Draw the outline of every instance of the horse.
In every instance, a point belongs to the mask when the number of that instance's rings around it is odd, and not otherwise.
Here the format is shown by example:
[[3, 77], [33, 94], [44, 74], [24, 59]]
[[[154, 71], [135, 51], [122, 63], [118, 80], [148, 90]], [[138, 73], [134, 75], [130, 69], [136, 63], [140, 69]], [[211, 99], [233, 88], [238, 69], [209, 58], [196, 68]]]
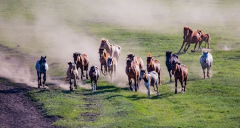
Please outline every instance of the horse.
[[148, 53], [147, 62], [147, 70], [149, 74], [151, 71], [156, 71], [158, 73], [159, 85], [161, 85], [160, 73], [161, 69], [160, 66], [160, 62], [159, 61], [154, 59], [151, 55], [152, 54]]
[[166, 51], [166, 59], [165, 63], [167, 67], [169, 74], [170, 78], [170, 82], [172, 82], [172, 76], [171, 72], [172, 68], [172, 63], [173, 59], [174, 59], [179, 62], [180, 62], [177, 55], [176, 54], [172, 54], [172, 52], [170, 51]]
[[77, 71], [80, 66], [81, 72], [81, 78], [82, 80], [84, 76], [85, 77], [83, 70], [84, 71], [85, 69], [86, 73], [86, 79], [88, 79], [88, 76], [87, 71], [88, 73], [89, 60], [88, 56], [85, 54], [83, 54], [77, 52], [73, 53], [74, 63], [75, 63], [77, 67]]
[[[180, 53], [180, 52], [184, 45], [185, 43], [184, 52], [186, 52], [190, 46], [190, 44], [195, 44], [194, 48], [194, 52], [199, 41], [200, 42], [201, 40], [201, 36], [199, 32], [197, 31], [192, 30], [190, 27], [186, 26], [182, 29], [184, 30], [183, 33], [184, 34], [183, 39], [183, 43], [178, 53]], [[199, 44], [199, 48], [198, 50], [200, 49], [200, 45]]]
[[114, 77], [116, 77], [116, 73], [117, 61], [115, 57], [108, 57], [107, 61], [108, 63], [107, 62], [108, 72], [110, 76], [112, 82], [112, 75], [114, 72]]
[[[103, 75], [107, 75], [105, 73], [107, 73], [107, 61], [109, 56], [110, 58], [110, 54], [104, 51], [104, 49], [99, 48], [99, 54], [100, 56], [99, 60], [101, 65], [101, 71]], [[103, 65], [104, 67], [104, 73], [103, 71]]]
[[143, 60], [139, 57], [134, 55], [135, 54], [128, 54], [126, 58], [127, 59], [133, 60], [135, 62], [139, 65], [140, 70], [142, 70], [144, 66]]
[[[181, 92], [184, 92], [185, 94], [186, 90], [188, 75], [188, 68], [184, 65], [183, 65], [179, 62], [174, 59], [173, 58], [172, 65], [172, 74], [174, 75], [175, 79], [175, 94], [177, 94], [177, 81], [178, 79], [181, 84], [182, 88]], [[185, 85], [184, 87], [183, 85], [183, 81]]]
[[[96, 93], [97, 86], [97, 82], [100, 76], [100, 72], [97, 66], [91, 66], [89, 72], [89, 76], [91, 81], [91, 85], [94, 93], [95, 91]], [[94, 85], [93, 83], [94, 81]]]
[[71, 79], [74, 79], [74, 86], [76, 90], [77, 88], [76, 80], [79, 79], [78, 71], [76, 67], [76, 64], [71, 62], [68, 62], [69, 67], [68, 68], [66, 73], [67, 75], [68, 80], [69, 78], [70, 90], [70, 91], [74, 91], [73, 90]]
[[208, 44], [208, 50], [210, 48], [209, 43], [210, 38], [211, 39], [209, 34], [205, 33], [207, 34], [202, 33], [202, 30], [197, 30], [198, 32], [201, 36], [201, 41], [199, 45], [201, 46], [201, 45], [204, 40], [205, 44], [205, 48], [206, 48], [206, 44]]
[[111, 57], [115, 57], [117, 60], [118, 61], [121, 51], [121, 47], [117, 45], [113, 45], [109, 43], [107, 39], [102, 38], [101, 41], [100, 49], [101, 48], [106, 49], [106, 50], [110, 55]]
[[125, 73], [127, 74], [129, 83], [130, 90], [133, 91], [132, 84], [132, 79], [134, 80], [135, 90], [137, 92], [138, 87], [139, 89], [138, 82], [140, 75], [140, 69], [138, 65], [137, 66], [136, 62], [133, 61], [129, 59], [127, 61], [126, 59], [126, 64]]
[[[141, 81], [142, 78], [144, 82], [144, 84], [148, 90], [148, 97], [149, 99], [151, 95], [150, 94], [150, 86], [153, 86], [155, 92], [156, 91], [157, 91], [157, 96], [159, 95], [158, 86], [158, 81], [159, 83], [158, 78], [158, 73], [154, 71], [152, 71], [148, 74], [146, 71], [147, 70], [141, 70], [139, 80]], [[156, 90], [155, 89], [154, 85], [156, 86]]]
[[206, 79], [205, 72], [206, 67], [207, 69], [207, 77], [210, 78], [210, 67], [212, 67], [213, 63], [213, 58], [211, 54], [212, 53], [206, 52], [204, 51], [201, 57], [200, 58], [200, 63], [202, 67], [203, 71], [204, 79]]
[[[36, 71], [37, 69], [38, 83], [38, 87], [39, 89], [42, 84], [43, 88], [45, 85], [46, 77], [46, 73], [48, 70], [48, 65], [46, 59], [46, 55], [45, 57], [41, 56], [40, 60], [37, 61], [35, 67]], [[41, 83], [41, 76], [43, 73], [43, 82]]]

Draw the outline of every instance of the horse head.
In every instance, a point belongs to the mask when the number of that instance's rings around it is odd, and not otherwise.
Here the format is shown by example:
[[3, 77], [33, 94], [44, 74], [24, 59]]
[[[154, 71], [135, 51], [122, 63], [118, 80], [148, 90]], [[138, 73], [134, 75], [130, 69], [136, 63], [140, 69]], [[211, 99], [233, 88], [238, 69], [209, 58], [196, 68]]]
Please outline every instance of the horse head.
[[135, 55], [131, 54], [128, 54], [126, 59], [134, 60]]
[[147, 59], [147, 67], [154, 65], [153, 64], [154, 59], [153, 58], [152, 56], [148, 56]]
[[184, 33], [183, 39], [186, 40], [188, 36], [190, 36], [191, 35], [193, 31], [190, 27], [186, 26], [185, 26], [183, 30], [183, 35]]
[[99, 53], [101, 59], [103, 57], [104, 49], [103, 48], [99, 48]]
[[141, 81], [141, 79], [145, 78], [147, 74], [146, 70], [142, 70], [141, 69], [140, 74], [139, 80]]
[[180, 65], [182, 64], [175, 59], [173, 59], [172, 64], [172, 74], [174, 75], [177, 69], [178, 69], [178, 65]]
[[127, 59], [126, 62], [126, 68], [127, 72], [130, 72], [132, 66], [132, 62], [134, 62], [130, 59]]
[[81, 53], [77, 52], [75, 52], [74, 54], [73, 52], [74, 63], [77, 64], [78, 55], [79, 56], [81, 56]]
[[71, 75], [73, 72], [76, 68], [76, 64], [71, 62], [68, 62], [69, 67]]
[[101, 42], [100, 48], [105, 48], [109, 47], [110, 44], [107, 39], [103, 38], [102, 37]]
[[171, 51], [166, 51], [166, 58], [170, 58], [172, 53]]
[[90, 69], [92, 77], [96, 77], [97, 73], [96, 72], [96, 67], [94, 66], [93, 65]]
[[46, 55], [44, 58], [42, 55], [39, 62], [41, 72], [42, 71], [46, 71], [47, 70], [46, 67], [47, 62], [46, 59]]
[[208, 62], [208, 52], [204, 51], [203, 54], [203, 62], [206, 63]]

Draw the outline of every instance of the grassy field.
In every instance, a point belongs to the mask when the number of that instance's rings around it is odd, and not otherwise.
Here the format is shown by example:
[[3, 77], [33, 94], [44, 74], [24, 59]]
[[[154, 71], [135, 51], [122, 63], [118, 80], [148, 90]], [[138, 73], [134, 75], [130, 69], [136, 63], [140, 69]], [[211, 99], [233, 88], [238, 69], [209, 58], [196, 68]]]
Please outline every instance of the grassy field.
[[[32, 34], [34, 31], [34, 23], [38, 22], [37, 15], [33, 14], [40, 7], [36, 5], [46, 5], [47, 10], [54, 10], [56, 19], [72, 30], [68, 31], [80, 36], [83, 32], [95, 40], [94, 44], [98, 46], [101, 38], [105, 37], [112, 43], [120, 45], [122, 48], [123, 58], [130, 52], [142, 57], [145, 63], [147, 54], [149, 52], [160, 61], [162, 69], [161, 74], [162, 84], [160, 87], [160, 97], [154, 91], [150, 100], [147, 97], [147, 93], [139, 92], [130, 92], [127, 83], [127, 79], [121, 80], [123, 85], [119, 87], [114, 83], [107, 82], [106, 78], [102, 76], [99, 82], [99, 88], [95, 94], [89, 89], [80, 88], [72, 92], [65, 90], [57, 89], [41, 90], [37, 89], [33, 91], [29, 92], [29, 96], [33, 101], [38, 103], [40, 108], [49, 116], [57, 116], [62, 118], [53, 125], [67, 127], [204, 127], [240, 127], [240, 92], [240, 78], [240, 49], [239, 28], [235, 27], [238, 20], [234, 19], [230, 19], [223, 24], [218, 22], [206, 24], [202, 23], [188, 22], [188, 24], [195, 28], [201, 28], [205, 32], [209, 32], [211, 36], [210, 44], [211, 50], [214, 60], [212, 70], [212, 78], [204, 80], [199, 60], [201, 52], [191, 53], [190, 50], [194, 47], [192, 44], [187, 53], [181, 53], [179, 57], [182, 63], [186, 65], [189, 69], [189, 78], [187, 88], [187, 93], [181, 94], [182, 93], [174, 94], [174, 82], [169, 83], [169, 78], [165, 63], [165, 52], [169, 50], [176, 53], [179, 49], [182, 43], [182, 32], [183, 22], [178, 25], [168, 25], [162, 29], [157, 29], [158, 26], [137, 26], [94, 20], [85, 19], [83, 10], [91, 10], [88, 8], [84, 8], [77, 13], [72, 7], [78, 5], [82, 7], [77, 1], [67, 2], [62, 1], [27, 3], [30, 1], [19, 1], [11, 3], [4, 1], [0, 6], [6, 7], [1, 12], [2, 22], [8, 25], [5, 21], [13, 22], [13, 19], [20, 17], [20, 23], [23, 27], [18, 27], [13, 30], [21, 30], [26, 27], [26, 32], [20, 40], [7, 38], [8, 33], [3, 32], [9, 29], [1, 25], [0, 34], [0, 44], [13, 48], [19, 43], [21, 43], [20, 52], [27, 53], [36, 56], [47, 53], [51, 46], [48, 46], [41, 37], [36, 34]], [[49, 72], [52, 77], [60, 76], [65, 77], [66, 64], [58, 64]], [[213, 7], [218, 6], [225, 9], [236, 7], [235, 1], [223, 1], [212, 2], [207, 7]], [[48, 55], [52, 63], [59, 60], [61, 57]], [[166, 1], [162, 1], [171, 7], [182, 2], [173, 3]], [[60, 46], [68, 48], [67, 41], [65, 45], [61, 44]], [[89, 85], [89, 79], [83, 82]], [[169, 17], [177, 16], [172, 13]], [[76, 17], [76, 13], [83, 18]], [[178, 83], [178, 89], [180, 90], [180, 83]], [[62, 37], [63, 41], [68, 37]], [[81, 42], [83, 46], [87, 42]], [[150, 1], [156, 4], [157, 1]], [[177, 7], [172, 10], [180, 9]], [[42, 50], [43, 47], [47, 49]]]

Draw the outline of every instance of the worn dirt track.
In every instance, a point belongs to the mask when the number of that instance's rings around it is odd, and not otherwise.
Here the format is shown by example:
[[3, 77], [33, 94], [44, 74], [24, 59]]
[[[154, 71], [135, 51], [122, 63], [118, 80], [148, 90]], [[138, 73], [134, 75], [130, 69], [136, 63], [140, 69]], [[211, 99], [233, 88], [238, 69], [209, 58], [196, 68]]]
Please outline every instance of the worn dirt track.
[[52, 128], [56, 127], [51, 124], [58, 118], [54, 117], [48, 117], [44, 116], [40, 109], [38, 109], [36, 103], [32, 102], [27, 95], [29, 91], [33, 89], [33, 88], [27, 86], [22, 84], [13, 83], [8, 80], [4, 79], [1, 78], [0, 85], [0, 127], [3, 128], [13, 127], [20, 128], [42, 128], [40, 127], [48, 128]]

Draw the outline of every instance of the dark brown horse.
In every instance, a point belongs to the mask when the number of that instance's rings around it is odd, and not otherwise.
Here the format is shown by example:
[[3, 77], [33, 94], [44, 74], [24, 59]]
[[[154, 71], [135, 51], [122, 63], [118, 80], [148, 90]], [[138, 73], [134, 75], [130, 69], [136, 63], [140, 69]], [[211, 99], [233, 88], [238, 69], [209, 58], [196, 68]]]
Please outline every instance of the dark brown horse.
[[138, 65], [136, 64], [137, 63], [131, 60], [129, 58], [126, 62], [126, 66], [125, 71], [128, 77], [129, 84], [131, 92], [132, 90], [133, 92], [132, 84], [132, 80], [130, 79], [132, 79], [134, 80], [135, 88], [136, 93], [138, 88], [139, 88], [138, 86], [138, 82], [140, 75], [140, 69]]
[[97, 82], [100, 76], [100, 72], [97, 66], [92, 66], [90, 69], [89, 74], [91, 82], [91, 84], [93, 92], [96, 92], [97, 86]]
[[[181, 84], [182, 88], [181, 92], [186, 92], [187, 81], [188, 77], [188, 68], [184, 65], [183, 65], [180, 63], [174, 60], [173, 59], [172, 66], [172, 74], [174, 75], [175, 79], [175, 94], [177, 94], [177, 80], [179, 80]], [[183, 85], [183, 81], [185, 85], [184, 87]]]
[[[106, 75], [107, 71], [107, 65], [108, 57], [110, 57], [110, 54], [104, 51], [104, 49], [100, 48], [99, 47], [99, 52], [100, 58], [99, 59], [101, 66], [101, 71], [103, 75]], [[104, 73], [103, 70], [103, 65], [104, 67]]]
[[128, 54], [126, 59], [128, 59], [132, 60], [138, 64], [141, 71], [143, 69], [144, 65], [143, 61], [140, 57], [136, 56], [133, 54]]
[[160, 62], [159, 61], [154, 59], [151, 55], [149, 52], [147, 59], [147, 70], [149, 74], [151, 71], [154, 71], [158, 73], [159, 86], [160, 85], [161, 85], [160, 73], [161, 69], [160, 66]]
[[210, 38], [211, 39], [209, 34], [205, 33], [207, 34], [202, 33], [202, 30], [197, 30], [198, 32], [201, 36], [201, 41], [199, 45], [201, 46], [201, 45], [204, 40], [205, 44], [205, 48], [206, 48], [206, 44], [208, 44], [208, 50], [210, 48], [209, 43]]
[[88, 72], [89, 60], [87, 55], [85, 54], [83, 54], [75, 52], [76, 53], [73, 53], [74, 62], [77, 66], [77, 71], [80, 66], [81, 72], [81, 78], [82, 80], [84, 76], [85, 77], [83, 70], [84, 71], [85, 69], [86, 73], [86, 79], [88, 79]]
[[[194, 48], [194, 52], [199, 41], [200, 42], [201, 40], [201, 35], [197, 32], [199, 31], [195, 31], [190, 28], [191, 27], [185, 26], [183, 29], [183, 35], [184, 33], [183, 39], [183, 43], [178, 53], [181, 51], [185, 43], [184, 52], [186, 52], [190, 46], [190, 44], [195, 44]], [[199, 47], [198, 51], [200, 49], [200, 45]]]
[[172, 63], [173, 59], [178, 62], [180, 62], [177, 55], [176, 54], [172, 54], [172, 52], [170, 51], [166, 51], [166, 62], [165, 63], [167, 67], [169, 74], [170, 78], [170, 82], [172, 82], [172, 76], [171, 72], [172, 68]]

